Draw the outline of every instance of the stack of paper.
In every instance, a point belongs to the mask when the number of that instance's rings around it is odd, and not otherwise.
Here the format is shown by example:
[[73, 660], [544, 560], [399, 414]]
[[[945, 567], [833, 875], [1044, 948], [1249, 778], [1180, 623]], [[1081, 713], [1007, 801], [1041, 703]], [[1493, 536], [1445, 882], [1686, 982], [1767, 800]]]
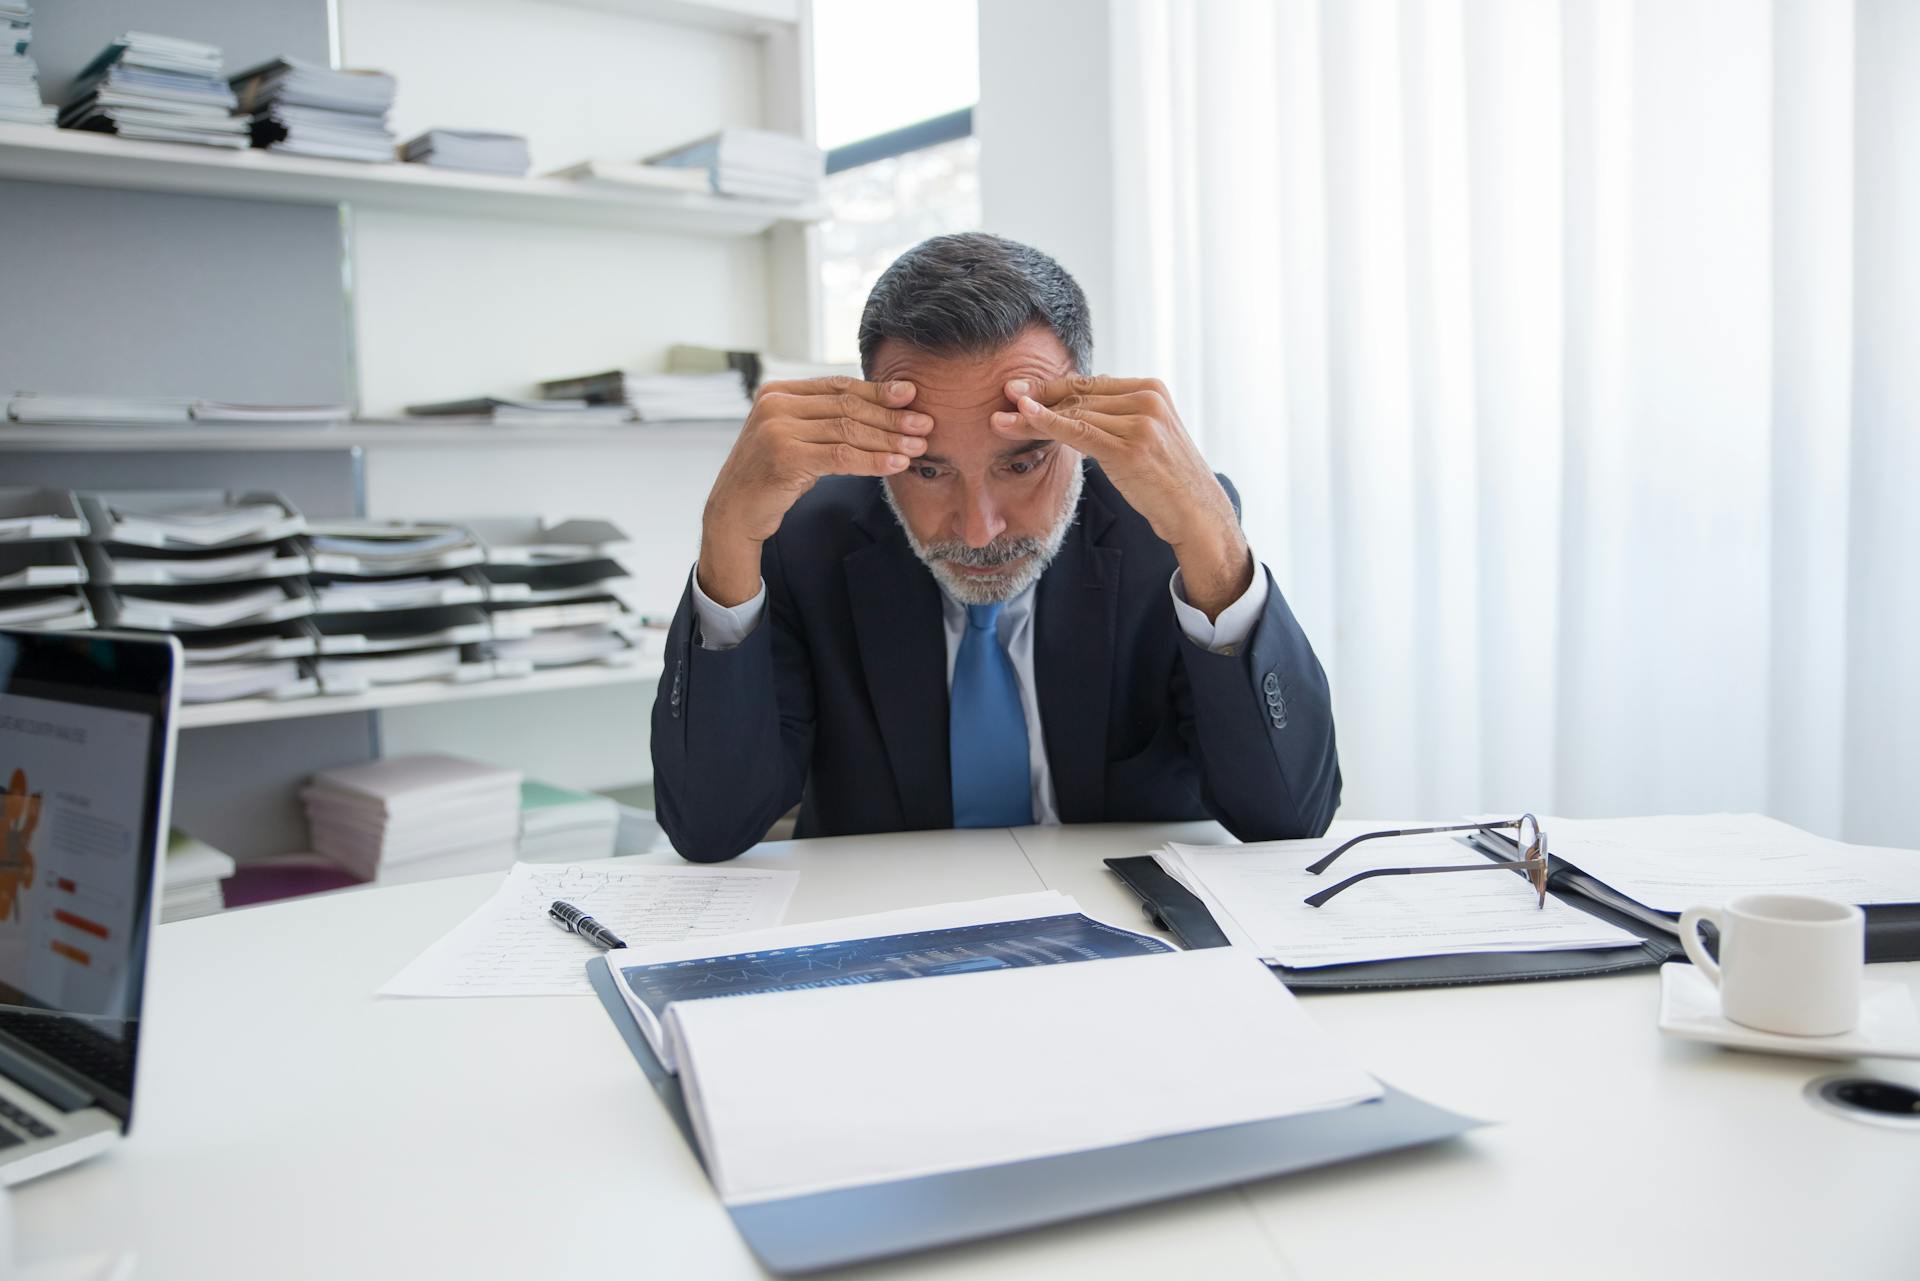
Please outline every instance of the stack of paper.
[[485, 643], [495, 636], [485, 610], [476, 605], [451, 606], [354, 613], [321, 613], [311, 621], [316, 632], [318, 652], [324, 655], [373, 654], [435, 646], [460, 646]]
[[94, 395], [61, 395], [22, 391], [15, 393], [8, 403], [8, 418], [19, 422], [54, 425], [120, 425], [181, 423], [189, 420], [191, 401], [166, 398]]
[[[696, 1142], [721, 1200], [733, 1205], [1001, 1164], [1354, 1105], [1382, 1096], [1382, 1087], [1347, 1057], [1255, 959], [1233, 947], [1176, 953], [1157, 940], [1090, 920], [1064, 895], [1038, 894], [608, 953], [616, 984], [663, 1065], [679, 1073]], [[766, 1072], [768, 1047], [806, 1047]], [[1205, 1088], [1191, 1088], [1195, 1063], [1207, 1064]]]
[[212, 915], [225, 909], [221, 884], [235, 872], [236, 864], [229, 855], [175, 828], [170, 834], [162, 876], [161, 918], [163, 923]]
[[354, 576], [375, 577], [448, 571], [482, 563], [486, 558], [486, 549], [472, 531], [463, 526], [442, 522], [356, 520], [317, 522], [310, 526], [309, 539], [315, 571]]
[[344, 421], [350, 416], [349, 408], [342, 404], [300, 405], [274, 404], [245, 404], [197, 399], [191, 402], [190, 411], [194, 420], [228, 423], [303, 425]]
[[1164, 870], [1203, 901], [1228, 939], [1274, 965], [1303, 968], [1424, 956], [1639, 946], [1640, 939], [1548, 895], [1543, 909], [1527, 880], [1507, 871], [1373, 878], [1349, 888], [1320, 908], [1308, 906], [1304, 898], [1367, 869], [1467, 864], [1485, 858], [1462, 843], [1438, 836], [1384, 840], [1356, 846], [1323, 875], [1309, 873], [1306, 866], [1342, 843], [1336, 837], [1211, 848], [1170, 844], [1155, 856]]
[[377, 686], [436, 681], [459, 683], [488, 679], [497, 673], [478, 653], [470, 663], [461, 647], [440, 646], [345, 656], [322, 655], [314, 665], [323, 691], [331, 695], [363, 693]]
[[232, 86], [240, 113], [250, 114], [252, 145], [282, 152], [356, 161], [389, 162], [395, 160], [395, 140], [385, 121], [397, 88], [393, 77], [383, 72], [335, 69], [294, 59], [280, 58], [233, 76]]
[[86, 562], [93, 582], [130, 586], [181, 586], [222, 584], [294, 577], [309, 572], [309, 559], [294, 539], [234, 550], [188, 551], [94, 542], [85, 547]]
[[451, 756], [425, 755], [387, 759], [320, 773], [302, 790], [315, 851], [364, 879], [393, 882], [505, 869], [513, 863], [519, 836], [521, 773]]
[[826, 157], [823, 150], [802, 138], [765, 130], [733, 128], [646, 158], [645, 163], [665, 167], [706, 171], [714, 191], [728, 195], [779, 201], [800, 202], [819, 199], [823, 189]]
[[102, 51], [80, 74], [73, 86], [74, 97], [58, 116], [64, 128], [109, 132], [133, 139], [182, 142], [238, 149], [249, 146], [247, 120], [231, 114], [237, 102], [224, 77], [222, 55], [219, 46], [131, 31]]
[[440, 128], [428, 130], [404, 143], [401, 154], [404, 161], [444, 168], [524, 177], [531, 167], [531, 154], [527, 139], [521, 135]]
[[210, 587], [178, 588], [102, 589], [95, 595], [108, 625], [143, 630], [178, 632], [260, 625], [304, 616], [313, 612], [314, 602], [301, 588], [276, 581], [258, 584], [243, 583]]
[[228, 662], [212, 661], [190, 661], [182, 673], [180, 682], [181, 702], [189, 704], [222, 702], [246, 698], [266, 698], [279, 701], [312, 696], [319, 691], [319, 684], [296, 659], [266, 661], [243, 659]]
[[43, 103], [39, 89], [36, 64], [30, 54], [32, 7], [24, 0], [0, 0], [0, 122], [40, 125], [53, 125], [57, 113], [54, 108]]
[[308, 657], [316, 652], [315, 637], [302, 621], [290, 620], [277, 623], [181, 634], [178, 638], [189, 667], [205, 664], [222, 665], [241, 660], [273, 660]]
[[477, 397], [453, 401], [418, 404], [405, 407], [407, 414], [417, 417], [472, 419], [503, 423], [561, 420], [571, 423], [606, 423], [631, 421], [633, 414], [624, 404], [594, 403], [582, 398], [517, 400], [494, 397]]
[[494, 642], [493, 651], [500, 659], [529, 664], [533, 669], [547, 669], [596, 662], [611, 666], [624, 666], [639, 662], [643, 655], [637, 646], [611, 622], [585, 626], [541, 629], [523, 637], [504, 636]]
[[742, 422], [753, 407], [746, 380], [737, 368], [717, 372], [646, 374], [633, 371], [613, 370], [591, 375], [541, 383], [543, 394], [553, 399], [582, 400], [597, 404], [626, 406], [642, 422], [715, 420]]
[[590, 159], [555, 170], [548, 177], [568, 180], [585, 185], [619, 189], [710, 193], [713, 189], [709, 174], [703, 169], [682, 169], [633, 163]]
[[523, 783], [519, 856], [522, 861], [545, 863], [586, 861], [613, 857], [620, 819], [619, 806], [611, 798], [593, 793], [575, 791], [528, 779]]
[[202, 552], [272, 543], [302, 532], [305, 520], [279, 495], [261, 492], [231, 494], [211, 500], [199, 495], [158, 495], [127, 497], [89, 495], [82, 499], [96, 540], [167, 551]]
[[0, 489], [0, 626], [58, 630], [93, 627], [94, 617], [80, 586], [89, 578], [78, 540], [88, 532], [88, 523], [71, 491], [45, 489]]

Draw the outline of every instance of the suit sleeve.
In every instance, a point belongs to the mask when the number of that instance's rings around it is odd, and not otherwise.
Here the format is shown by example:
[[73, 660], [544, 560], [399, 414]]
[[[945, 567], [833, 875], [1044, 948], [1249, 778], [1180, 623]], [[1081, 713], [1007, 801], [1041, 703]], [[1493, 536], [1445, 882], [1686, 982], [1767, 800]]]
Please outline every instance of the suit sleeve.
[[[1255, 570], [1268, 579], [1265, 604], [1247, 642], [1234, 653], [1210, 652], [1182, 633], [1178, 647], [1188, 686], [1181, 710], [1182, 728], [1203, 780], [1202, 800], [1209, 812], [1242, 841], [1306, 838], [1323, 834], [1339, 805], [1341, 784], [1328, 682], [1313, 649], [1264, 565]], [[1221, 481], [1239, 512], [1238, 494], [1223, 476]]]
[[776, 820], [800, 800], [812, 747], [814, 714], [810, 664], [793, 619], [778, 562], [777, 540], [769, 540], [762, 552], [767, 614], [734, 648], [710, 649], [702, 645], [691, 573], [668, 634], [666, 662], [652, 712], [651, 749], [658, 817], [675, 850], [693, 862], [730, 860], [763, 838]]

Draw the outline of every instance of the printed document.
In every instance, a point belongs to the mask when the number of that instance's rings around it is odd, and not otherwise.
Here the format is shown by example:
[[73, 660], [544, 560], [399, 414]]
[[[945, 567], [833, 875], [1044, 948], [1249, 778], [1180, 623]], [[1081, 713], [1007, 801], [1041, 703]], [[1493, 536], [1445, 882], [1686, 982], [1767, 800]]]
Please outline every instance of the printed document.
[[1676, 913], [1693, 906], [1717, 906], [1748, 893], [1807, 894], [1860, 905], [1920, 902], [1920, 851], [1855, 845], [1816, 836], [1778, 820], [1759, 815], [1714, 814], [1593, 820], [1543, 819], [1553, 854], [1619, 893], [1657, 911]]
[[729, 999], [676, 1001], [667, 1014], [682, 1055], [682, 1086], [695, 1133], [722, 1201], [735, 1205], [1056, 1155], [1341, 1107], [1380, 1097], [1380, 1085], [1352, 1062], [1259, 962], [1239, 949], [1216, 948], [957, 974], [917, 981], [814, 988]]
[[1202, 899], [1230, 940], [1272, 963], [1295, 968], [1450, 954], [1560, 950], [1639, 946], [1640, 938], [1564, 903], [1550, 893], [1542, 909], [1529, 882], [1516, 873], [1497, 870], [1371, 879], [1348, 888], [1321, 907], [1308, 906], [1303, 899], [1367, 868], [1471, 864], [1485, 856], [1453, 840], [1438, 836], [1373, 841], [1351, 850], [1323, 874], [1313, 876], [1305, 867], [1343, 842], [1334, 838], [1219, 847], [1170, 846], [1155, 857], [1165, 870]]
[[566, 865], [515, 864], [494, 897], [379, 989], [382, 996], [433, 997], [518, 996], [591, 994], [584, 965], [598, 950], [548, 917], [553, 900], [567, 901], [599, 921], [632, 947], [765, 928], [782, 921], [799, 875], [788, 870], [667, 866], [627, 867], [615, 861]]

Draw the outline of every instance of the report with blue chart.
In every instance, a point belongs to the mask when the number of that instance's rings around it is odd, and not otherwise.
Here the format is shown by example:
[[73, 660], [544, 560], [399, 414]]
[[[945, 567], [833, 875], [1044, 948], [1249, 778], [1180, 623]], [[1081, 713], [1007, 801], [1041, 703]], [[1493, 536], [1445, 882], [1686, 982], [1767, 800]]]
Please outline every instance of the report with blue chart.
[[723, 955], [640, 966], [616, 966], [630, 992], [658, 1018], [672, 1001], [866, 984], [982, 971], [1019, 968], [1174, 951], [1161, 940], [1106, 925], [1078, 913], [1042, 918], [1007, 921]]

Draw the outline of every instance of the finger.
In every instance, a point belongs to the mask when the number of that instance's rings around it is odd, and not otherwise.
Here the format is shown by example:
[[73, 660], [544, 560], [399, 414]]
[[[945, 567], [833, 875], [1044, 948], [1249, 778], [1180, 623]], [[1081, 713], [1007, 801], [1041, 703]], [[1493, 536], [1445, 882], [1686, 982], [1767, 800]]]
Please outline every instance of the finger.
[[1028, 397], [1022, 397], [1017, 403], [1017, 412], [998, 412], [990, 415], [990, 423], [996, 433], [1007, 439], [1058, 440], [1096, 458], [1101, 458], [1120, 440], [1122, 420], [1106, 415], [1089, 412], [1074, 416], [1062, 415]]
[[878, 452], [860, 449], [843, 442], [830, 444], [806, 443], [797, 446], [802, 464], [815, 476], [833, 475], [884, 476], [900, 472], [909, 462], [906, 454]]
[[1051, 406], [1073, 395], [1120, 395], [1143, 392], [1155, 392], [1165, 397], [1165, 386], [1155, 379], [1119, 378], [1106, 376], [1074, 374], [1046, 380], [1017, 379], [1009, 381], [1005, 386], [1008, 399], [1016, 402], [1021, 395], [1030, 396], [1044, 405]]
[[850, 392], [801, 396], [783, 394], [773, 406], [791, 417], [803, 419], [821, 419], [850, 418], [890, 431], [924, 436], [933, 429], [933, 419], [927, 414], [878, 405]]
[[813, 443], [830, 444], [842, 442], [867, 451], [885, 453], [904, 453], [916, 456], [924, 452], [928, 446], [924, 436], [892, 432], [851, 417], [800, 420], [801, 433], [795, 439]]
[[800, 396], [829, 396], [849, 394], [876, 405], [899, 407], [910, 403], [918, 391], [912, 383], [901, 380], [870, 382], [843, 374], [819, 378], [762, 383], [756, 395], [781, 394]]

